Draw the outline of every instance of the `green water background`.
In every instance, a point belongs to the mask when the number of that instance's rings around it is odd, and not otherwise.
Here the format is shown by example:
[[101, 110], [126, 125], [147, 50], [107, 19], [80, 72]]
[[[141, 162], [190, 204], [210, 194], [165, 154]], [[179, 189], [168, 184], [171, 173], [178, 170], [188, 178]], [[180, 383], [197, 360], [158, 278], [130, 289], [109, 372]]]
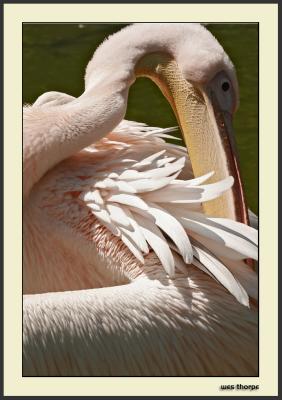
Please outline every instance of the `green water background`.
[[[23, 103], [33, 103], [38, 96], [47, 91], [60, 91], [75, 96], [80, 95], [84, 89], [84, 74], [85, 68], [95, 49], [107, 36], [120, 29], [125, 25], [117, 24], [23, 24]], [[254, 212], [258, 213], [258, 24], [208, 24], [207, 27], [219, 41], [229, 55], [236, 67], [240, 89], [240, 106], [234, 120], [234, 124], [242, 174], [248, 205]], [[169, 105], [155, 85], [149, 79], [139, 78], [130, 90], [126, 119], [141, 121], [154, 126], [166, 127], [177, 125], [174, 115]], [[176, 135], [180, 135], [179, 131]]]

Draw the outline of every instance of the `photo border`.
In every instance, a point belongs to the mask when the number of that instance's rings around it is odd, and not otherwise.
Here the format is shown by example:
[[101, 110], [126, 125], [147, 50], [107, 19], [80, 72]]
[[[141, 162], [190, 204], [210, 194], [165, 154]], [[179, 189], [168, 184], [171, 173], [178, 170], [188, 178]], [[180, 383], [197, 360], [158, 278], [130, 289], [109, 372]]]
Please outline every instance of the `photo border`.
[[[267, 369], [270, 374], [267, 379], [263, 376], [257, 377], [220, 377], [220, 383], [217, 385], [211, 385], [209, 381], [210, 379], [214, 379], [216, 377], [181, 377], [181, 380], [188, 380], [185, 386], [179, 383], [178, 381], [180, 377], [165, 377], [165, 379], [169, 382], [163, 383], [164, 377], [159, 378], [150, 378], [148, 382], [151, 381], [151, 385], [152, 392], [144, 387], [144, 378], [128, 378], [123, 377], [119, 378], [105, 377], [99, 378], [87, 377], [89, 380], [94, 379], [95, 390], [93, 394], [93, 386], [86, 388], [86, 384], [82, 381], [78, 391], [78, 380], [85, 379], [85, 377], [78, 377], [71, 382], [72, 377], [64, 378], [60, 378], [61, 384], [55, 384], [55, 387], [51, 387], [51, 381], [59, 379], [46, 377], [42, 378], [22, 377], [18, 375], [19, 369], [19, 351], [20, 347], [16, 339], [16, 346], [13, 346], [11, 340], [17, 338], [18, 339], [16, 332], [19, 326], [17, 318], [18, 314], [18, 306], [19, 304], [18, 293], [15, 282], [18, 282], [18, 275], [16, 279], [12, 276], [16, 274], [14, 269], [13, 274], [8, 270], [7, 265], [14, 265], [14, 262], [11, 260], [12, 256], [16, 256], [16, 266], [18, 262], [17, 250], [21, 245], [21, 237], [20, 240], [19, 245], [15, 243], [21, 235], [18, 235], [13, 231], [12, 226], [17, 227], [19, 224], [16, 218], [20, 216], [22, 210], [16, 212], [11, 200], [7, 203], [7, 188], [12, 192], [14, 201], [16, 203], [21, 191], [21, 184], [16, 189], [7, 183], [7, 179], [5, 179], [5, 196], [4, 200], [5, 210], [10, 218], [9, 206], [14, 208], [14, 218], [10, 219], [8, 228], [6, 223], [4, 227], [7, 234], [4, 244], [5, 252], [4, 264], [5, 262], [4, 287], [4, 294], [5, 304], [9, 304], [9, 308], [12, 307], [15, 312], [9, 312], [9, 317], [13, 316], [16, 324], [15, 334], [9, 335], [12, 325], [7, 318], [7, 309], [6, 311], [4, 321], [8, 322], [4, 331], [5, 341], [8, 345], [10, 351], [14, 348], [13, 358], [9, 353], [9, 359], [7, 359], [7, 349], [4, 353], [4, 364], [6, 372], [4, 376], [5, 389], [4, 393], [9, 394], [13, 393], [18, 395], [29, 394], [34, 394], [38, 395], [44, 385], [45, 386], [44, 391], [45, 394], [58, 394], [58, 390], [62, 393], [67, 393], [66, 390], [71, 394], [77, 393], [81, 395], [82, 392], [92, 395], [118, 394], [128, 395], [136, 393], [141, 394], [149, 393], [151, 395], [178, 395], [189, 395], [194, 394], [198, 395], [199, 391], [198, 384], [192, 381], [199, 378], [205, 381], [205, 387], [201, 387], [202, 394], [217, 395], [222, 395], [219, 390], [219, 386], [224, 381], [229, 382], [225, 384], [239, 383], [256, 384], [263, 382], [263, 384], [256, 393], [236, 392], [236, 395], [261, 395], [266, 394], [268, 395], [277, 393], [277, 372], [275, 368], [276, 361], [275, 346], [268, 348], [268, 358]], [[18, 117], [18, 96], [12, 95], [5, 90], [5, 103], [4, 114], [5, 118], [4, 123], [4, 151], [5, 173], [4, 177], [9, 178], [9, 182], [14, 177], [17, 183], [20, 175], [21, 178], [21, 165], [16, 164], [20, 167], [17, 173], [15, 171], [11, 172], [11, 159], [12, 157], [7, 154], [11, 154], [11, 150], [14, 150], [12, 153], [15, 161], [15, 145], [11, 143], [11, 137], [8, 137], [6, 132], [13, 131], [19, 132]], [[38, 5], [27, 8], [22, 5], [9, 5], [5, 4], [4, 11], [4, 45], [5, 43], [5, 35], [7, 39], [7, 32], [11, 27], [24, 22], [31, 22], [26, 18], [30, 18], [30, 13], [32, 13], [33, 18], [46, 19], [48, 13], [39, 13], [40, 17], [36, 16], [37, 14], [34, 10]], [[262, 23], [262, 26], [260, 30], [264, 38], [265, 28], [270, 32], [270, 36], [274, 42], [278, 39], [274, 36], [277, 32], [277, 8], [275, 5], [265, 4], [258, 7], [256, 3], [256, 7], [252, 9], [252, 17], [255, 18], [258, 16], [255, 22]], [[276, 165], [275, 152], [273, 157], [273, 149], [275, 150], [275, 144], [277, 140], [277, 127], [276, 123], [277, 119], [275, 113], [277, 110], [275, 102], [275, 79], [277, 82], [277, 71], [275, 61], [276, 57], [275, 50], [272, 48], [271, 57], [268, 59], [274, 61], [274, 72], [273, 79], [268, 82], [268, 88], [271, 87], [273, 96], [267, 97], [269, 103], [271, 103], [270, 99], [272, 98], [272, 106], [274, 103], [274, 107], [269, 113], [274, 117], [272, 121], [272, 129], [268, 129], [276, 133], [276, 137], [274, 137], [273, 143], [268, 143], [268, 148], [263, 148], [269, 152], [270, 149], [270, 158], [268, 159], [271, 175], [276, 177]], [[259, 202], [259, 207], [260, 223], [264, 230], [263, 237], [265, 241], [265, 229], [268, 233], [268, 242], [271, 249], [275, 248], [277, 245], [276, 237], [274, 237], [273, 232], [269, 223], [270, 222], [274, 222], [274, 228], [276, 227], [274, 218], [277, 208], [276, 197], [274, 197], [274, 206], [273, 203], [270, 217], [265, 218], [264, 213], [261, 209], [263, 203], [265, 208], [265, 197], [261, 191], [262, 186], [261, 181], [263, 182], [264, 191], [266, 187], [264, 178], [261, 179], [261, 174], [259, 174], [260, 178], [259, 193], [260, 191]], [[274, 292], [271, 293], [277, 275], [276, 250], [272, 255], [272, 259], [274, 262], [274, 269], [268, 278], [268, 289], [267, 294], [271, 296], [267, 298], [264, 290], [262, 293], [261, 304], [263, 311], [266, 304], [270, 305], [275, 307], [277, 294], [277, 287], [274, 288]], [[5, 61], [4, 67], [5, 71], [5, 79], [13, 85], [6, 84], [4, 89], [13, 88], [19, 83], [19, 78], [16, 74], [16, 82], [11, 82], [11, 71], [7, 71], [7, 66], [8, 62]], [[276, 318], [270, 314], [263, 316], [267, 318], [268, 326], [274, 328], [277, 326]], [[105, 380], [111, 380], [114, 384], [114, 388], [105, 387], [105, 383], [99, 384], [98, 386], [98, 379]], [[260, 237], [260, 245], [263, 249], [262, 253], [263, 257], [260, 261], [261, 266], [265, 265], [265, 243], [261, 243], [262, 239]], [[186, 4], [177, 6], [178, 9], [184, 6], [186, 9], [193, 5], [194, 11], [200, 10], [202, 4], [198, 5], [196, 10], [194, 5]], [[274, 332], [269, 331], [269, 335], [273, 339], [273, 343], [277, 345], [277, 336], [275, 328]], [[265, 127], [265, 114], [262, 119], [261, 113], [259, 113], [259, 127]], [[105, 11], [106, 5], [91, 4], [90, 6], [84, 5], [83, 9], [90, 7], [97, 10], [97, 6], [102, 6]], [[141, 4], [126, 4], [127, 12], [129, 11], [127, 6], [134, 6], [135, 10], [132, 11], [136, 14], [136, 6], [143, 8]], [[250, 7], [250, 5], [242, 5], [241, 3], [240, 8], [244, 7], [244, 13], [241, 12], [244, 18], [247, 16], [246, 7]], [[263, 87], [265, 94], [265, 85], [260, 82], [259, 87], [259, 96], [262, 100], [261, 91]], [[229, 7], [228, 12], [231, 11], [230, 5], [234, 10], [238, 4], [227, 5], [226, 3], [224, 8]], [[275, 186], [270, 185], [270, 193], [276, 194], [276, 190]], [[77, 17], [78, 13], [75, 11], [76, 21], [68, 21], [74, 23], [79, 20], [80, 24], [83, 19]], [[267, 28], [265, 26], [265, 20], [268, 19], [272, 26]], [[264, 110], [270, 108], [264, 103], [262, 107], [260, 101], [260, 108]], [[205, 10], [207, 13], [207, 7], [213, 7], [213, 12], [217, 4], [213, 4], [210, 6], [205, 5]], [[158, 13], [159, 20], [164, 21], [163, 13]], [[260, 64], [265, 63], [260, 50]], [[171, 21], [171, 12], [170, 15], [170, 22], [180, 22], [183, 17], [176, 21]], [[266, 165], [264, 161], [263, 163], [260, 163], [260, 171], [262, 164], [264, 169]], [[189, 22], [195, 22], [195, 18], [189, 18]], [[56, 4], [55, 6], [69, 7], [69, 5], [60, 5]], [[263, 367], [263, 375], [266, 373], [265, 364]], [[146, 11], [148, 14], [148, 6], [155, 6], [150, 4], [151, 5], [146, 5]], [[122, 4], [116, 4], [119, 11]], [[265, 291], [265, 281], [262, 281], [260, 287], [263, 284]], [[136, 22], [129, 18], [125, 18], [130, 22]], [[12, 70], [18, 71], [14, 64]], [[265, 277], [264, 271], [261, 271], [261, 276]], [[221, 13], [224, 14], [223, 6], [221, 6]], [[54, 13], [53, 10], [53, 16], [55, 13], [56, 19], [58, 16], [58, 12]], [[121, 23], [124, 21], [111, 21], [110, 23], [118, 22]], [[201, 22], [209, 22], [204, 19], [201, 18]], [[16, 368], [11, 369], [11, 365], [16, 365]], [[265, 363], [265, 351], [263, 351], [264, 356], [263, 357]], [[104, 21], [92, 21], [91, 22], [95, 23]], [[19, 152], [17, 148], [16, 154], [18, 157]], [[65, 382], [65, 389], [61, 388]], [[10, 25], [8, 30], [7, 19]], [[265, 49], [263, 52], [263, 57], [265, 57]], [[16, 299], [11, 296], [16, 294]], [[257, 10], [262, 6], [263, 10]], [[138, 16], [140, 20], [140, 12], [138, 12]], [[8, 118], [13, 114], [14, 118]], [[260, 151], [260, 159], [263, 157]], [[234, 391], [228, 394], [234, 395]], [[8, 290], [9, 284], [12, 289]], [[132, 385], [132, 380], [138, 380], [134, 382]], [[12, 126], [13, 122], [15, 123], [13, 129]], [[268, 48], [276, 47], [272, 45]], [[22, 12], [18, 10], [22, 8]], [[180, 11], [179, 15], [183, 15]], [[213, 21], [211, 23], [219, 23]], [[11, 43], [10, 50], [13, 45]], [[18, 49], [18, 45], [14, 46]], [[14, 63], [10, 61], [10, 65]], [[7, 175], [7, 171], [9, 171], [9, 175]], [[265, 340], [265, 336], [261, 337]], [[262, 345], [260, 342], [260, 346], [262, 349]], [[234, 18], [234, 13], [231, 14]], [[31, 6], [30, 4], [24, 6]], [[47, 4], [43, 6], [46, 8]], [[261, 323], [262, 317], [260, 320], [260, 325]], [[271, 358], [272, 363], [269, 362]], [[44, 384], [44, 380], [46, 380], [45, 385]], [[14, 363], [12, 363], [12, 357]], [[21, 148], [21, 143], [19, 143]], [[18, 163], [17, 156], [16, 159]]]

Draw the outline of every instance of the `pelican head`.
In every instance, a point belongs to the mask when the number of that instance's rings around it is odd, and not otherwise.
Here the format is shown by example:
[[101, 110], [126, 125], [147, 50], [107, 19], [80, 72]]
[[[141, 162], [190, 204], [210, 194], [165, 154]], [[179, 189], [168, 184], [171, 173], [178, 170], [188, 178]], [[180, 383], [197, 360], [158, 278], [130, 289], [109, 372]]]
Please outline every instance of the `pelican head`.
[[[205, 203], [204, 208], [207, 214], [233, 219], [248, 224], [248, 219], [236, 151], [232, 126], [233, 115], [238, 106], [239, 100], [238, 84], [235, 69], [230, 59], [214, 36], [205, 28], [198, 24], [135, 24], [124, 29], [111, 37], [101, 45], [88, 65], [86, 72], [86, 88], [98, 86], [99, 81], [104, 79], [107, 74], [107, 70], [112, 72], [108, 76], [110, 82], [116, 81], [115, 77], [119, 74], [119, 82], [126, 82], [130, 84], [139, 76], [145, 76], [151, 78], [158, 86], [171, 105], [179, 124], [191, 159], [193, 171], [196, 177], [203, 175], [211, 171], [215, 172], [209, 183], [215, 182], [231, 175], [235, 178], [233, 187], [219, 199]], [[115, 69], [113, 63], [123, 65], [123, 70]], [[130, 48], [130, 57], [128, 57], [128, 48]], [[105, 53], [111, 58], [105, 59]]]

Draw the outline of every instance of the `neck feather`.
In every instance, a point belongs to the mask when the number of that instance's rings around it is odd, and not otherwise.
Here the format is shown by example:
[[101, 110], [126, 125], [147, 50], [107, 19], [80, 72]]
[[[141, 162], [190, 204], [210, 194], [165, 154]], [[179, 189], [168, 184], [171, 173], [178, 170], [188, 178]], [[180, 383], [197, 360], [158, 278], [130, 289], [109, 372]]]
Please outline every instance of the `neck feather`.
[[[100, 139], [116, 127], [125, 115], [126, 110], [128, 90], [138, 74], [135, 67], [145, 55], [153, 53], [160, 53], [170, 56], [182, 68], [185, 78], [196, 81], [203, 81], [208, 78], [201, 71], [208, 71], [211, 75], [223, 60], [223, 49], [208, 31], [199, 24], [136, 24], [123, 29], [104, 42], [96, 51], [93, 58], [88, 65], [86, 73], [86, 90], [80, 97], [65, 104], [49, 107], [35, 106], [24, 109], [24, 147], [23, 152], [24, 174], [24, 196], [28, 194], [35, 183], [49, 170], [61, 161]], [[205, 64], [207, 57], [213, 62], [213, 68], [199, 68], [199, 45], [204, 56], [200, 58]], [[194, 65], [197, 58], [197, 69]], [[209, 56], [212, 51], [213, 57]]]
[[[199, 24], [189, 23], [178, 24], [166, 23], [144, 23], [130, 25], [111, 36], [101, 44], [96, 51], [92, 59], [87, 66], [85, 78], [86, 89], [95, 86], [99, 81], [98, 76], [112, 76], [113, 80], [117, 78], [127, 84], [135, 80], [135, 75], [134, 73], [136, 64], [146, 55], [153, 53], [163, 53], [174, 59], [181, 69], [183, 76], [190, 81], [203, 82], [208, 81], [211, 77], [219, 68], [228, 67], [233, 68], [232, 64], [221, 46], [208, 30]], [[205, 68], [208, 62], [210, 68]]]

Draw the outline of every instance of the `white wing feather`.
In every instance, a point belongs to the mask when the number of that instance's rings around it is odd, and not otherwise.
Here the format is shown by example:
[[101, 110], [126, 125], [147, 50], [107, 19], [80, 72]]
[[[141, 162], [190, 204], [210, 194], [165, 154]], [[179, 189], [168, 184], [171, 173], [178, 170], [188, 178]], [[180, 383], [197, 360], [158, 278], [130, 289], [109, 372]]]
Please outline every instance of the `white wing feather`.
[[174, 277], [175, 269], [174, 260], [170, 249], [168, 245], [166, 240], [162, 234], [159, 228], [149, 220], [145, 218], [141, 218], [136, 213], [135, 218], [140, 227], [145, 238], [160, 260], [165, 270], [170, 277]]
[[124, 212], [126, 213], [127, 217], [130, 222], [132, 229], [120, 228], [122, 232], [132, 239], [132, 240], [136, 245], [144, 254], [148, 254], [149, 252], [149, 248], [143, 233], [135, 219], [130, 211], [131, 210], [125, 209]]
[[[176, 269], [186, 275], [190, 273], [187, 265], [191, 263], [219, 282], [243, 304], [248, 306], [248, 294], [256, 299], [257, 276], [242, 260], [246, 258], [257, 259], [257, 250], [258, 236], [256, 230], [246, 225], [230, 220], [205, 215], [202, 208], [202, 202], [217, 198], [230, 189], [234, 181], [233, 176], [211, 184], [204, 184], [213, 175], [213, 171], [194, 179], [189, 158], [184, 147], [163, 141], [174, 138], [167, 134], [176, 128], [162, 129], [124, 120], [105, 138], [82, 151], [89, 157], [71, 179], [62, 175], [60, 187], [65, 192], [74, 190], [81, 192], [78, 198], [107, 229], [120, 238], [130, 251], [141, 263], [145, 263], [144, 255], [148, 254], [150, 248], [154, 251], [169, 276], [173, 277]], [[94, 157], [98, 157], [96, 162], [90, 161]], [[180, 178], [185, 175], [186, 180]]]
[[207, 252], [194, 244], [194, 255], [209, 271], [226, 289], [230, 291], [239, 302], [246, 306], [249, 306], [249, 300], [248, 295], [244, 288], [241, 285], [234, 277], [230, 271], [216, 258], [212, 254]]
[[[188, 213], [184, 213], [180, 210], [174, 209], [174, 214], [178, 219], [185, 229], [189, 230], [189, 232], [194, 232], [199, 236], [197, 237], [206, 238], [221, 243], [223, 246], [236, 252], [243, 258], [250, 258], [257, 259], [257, 246], [244, 238], [240, 236], [223, 229], [211, 225], [198, 220], [197, 219], [187, 218]], [[180, 216], [184, 214], [184, 217]]]
[[147, 205], [140, 197], [123, 193], [117, 193], [119, 194], [114, 194], [109, 196], [107, 199], [107, 201], [112, 202], [114, 202], [126, 205], [133, 207], [139, 208], [143, 210], [148, 210], [148, 206]]
[[106, 207], [109, 214], [111, 220], [119, 226], [127, 228], [131, 226], [131, 223], [122, 207], [116, 203], [107, 203]]
[[193, 259], [193, 249], [187, 234], [181, 223], [168, 212], [160, 207], [149, 202], [149, 213], [155, 217], [156, 224], [168, 235], [178, 248], [181, 255], [184, 261], [188, 264], [192, 263]]

